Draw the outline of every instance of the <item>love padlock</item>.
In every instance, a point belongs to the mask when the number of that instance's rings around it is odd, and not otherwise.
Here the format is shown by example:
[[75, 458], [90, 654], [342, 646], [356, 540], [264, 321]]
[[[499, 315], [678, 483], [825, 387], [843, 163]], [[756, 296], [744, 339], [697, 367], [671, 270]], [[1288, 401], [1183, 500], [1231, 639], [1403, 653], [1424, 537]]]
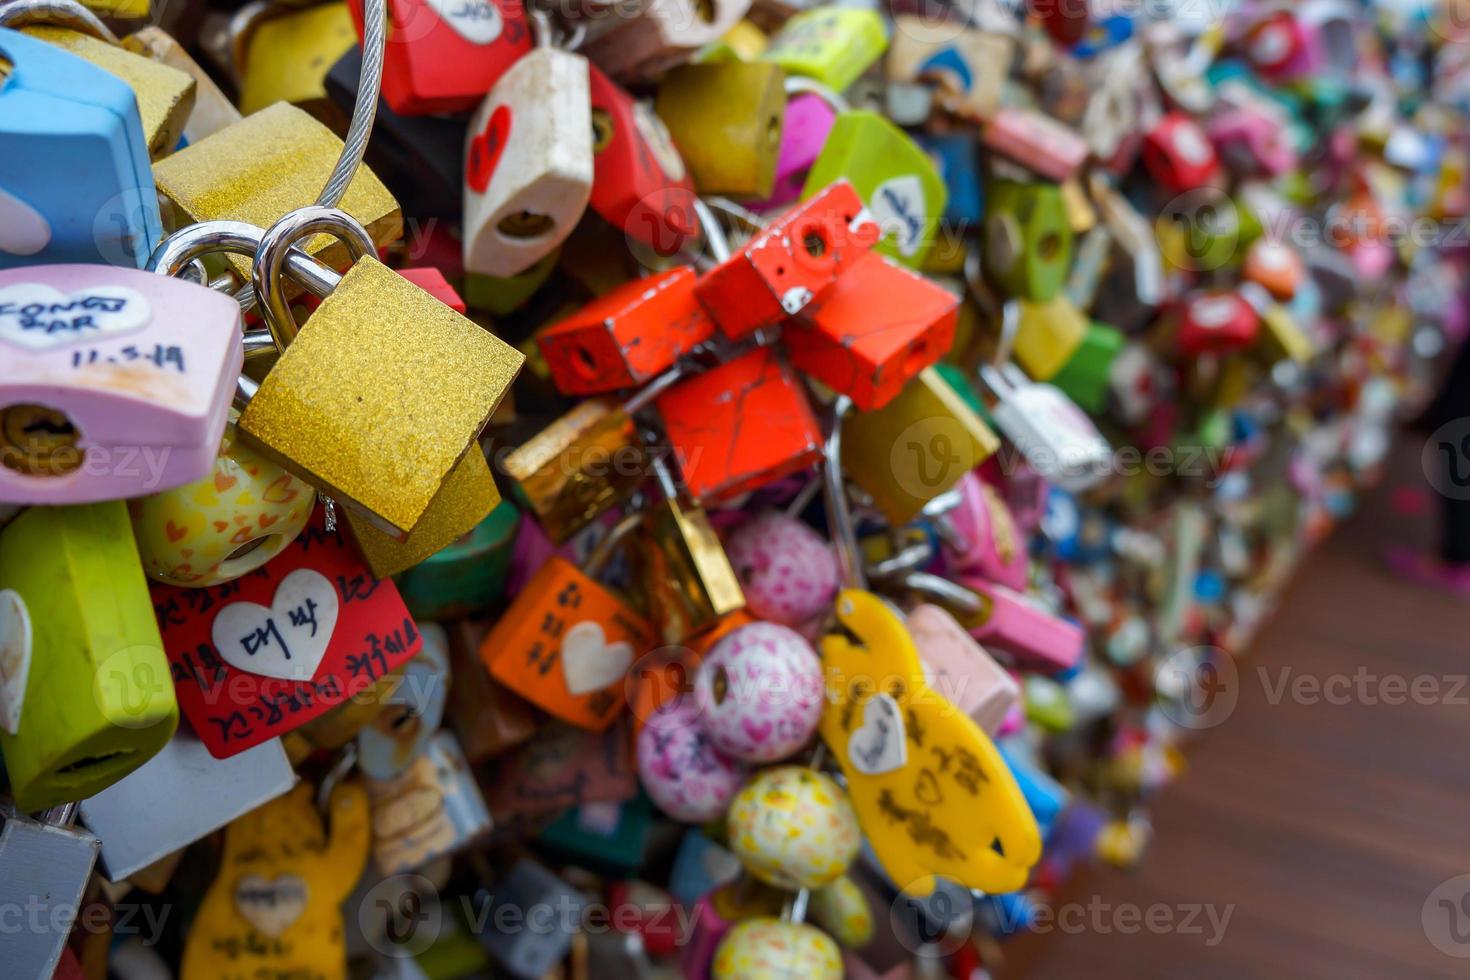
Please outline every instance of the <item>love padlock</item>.
[[[98, 262], [140, 268], [162, 233], [157, 197], [153, 190], [148, 150], [134, 95], [125, 82], [73, 54], [16, 31], [0, 28], [0, 52], [11, 66], [0, 92], [0, 269], [52, 262]], [[54, 179], [59, 167], [73, 176], [63, 183]]]
[[503, 277], [523, 272], [570, 236], [587, 205], [595, 176], [588, 62], [583, 57], [548, 47], [538, 47], [515, 62], [502, 76], [471, 119], [466, 146], [464, 227], [464, 265], [466, 272]]
[[653, 0], [639, 8], [635, 16], [609, 17], [585, 44], [586, 54], [614, 78], [634, 81], [656, 78], [685, 60], [689, 53], [714, 43], [734, 27], [750, 7], [749, 0]]
[[883, 22], [877, 11], [825, 5], [801, 13], [789, 19], [771, 39], [760, 57], [792, 74], [812, 78], [835, 91], [844, 91], [874, 62], [882, 55], [887, 45]]
[[1145, 137], [1142, 149], [1142, 159], [1149, 173], [1167, 192], [1177, 194], [1213, 185], [1220, 178], [1221, 168], [1217, 154], [1206, 133], [1195, 120], [1183, 112], [1175, 111], [1161, 118]]
[[992, 184], [988, 189], [985, 223], [984, 267], [991, 278], [1006, 295], [1045, 303], [1055, 298], [1061, 290], [1072, 261], [1072, 230], [1060, 187], [1049, 184], [1031, 184], [1003, 181]]
[[886, 72], [890, 81], [908, 83], [930, 80], [939, 86], [941, 102], [956, 113], [971, 119], [988, 119], [999, 109], [1003, 90], [1016, 47], [1014, 39], [1006, 34], [965, 26], [956, 21], [909, 14], [895, 16], [891, 44], [886, 61]]
[[1246, 349], [1254, 344], [1260, 329], [1260, 315], [1238, 292], [1210, 292], [1186, 298], [1179, 316], [1175, 342], [1180, 353], [1186, 356], [1233, 353]]
[[[836, 118], [836, 110], [826, 98], [813, 92], [796, 91], [789, 93], [783, 119], [780, 149], [775, 169], [773, 189], [770, 195], [756, 206], [761, 211], [786, 205], [799, 199], [809, 170], [819, 155]], [[792, 87], [792, 80], [787, 79], [788, 89]]]
[[[228, 23], [223, 40], [229, 65], [237, 79], [240, 111], [249, 116], [278, 103], [286, 103], [313, 113], [321, 112], [326, 99], [325, 78], [328, 70], [356, 41], [351, 14], [346, 3], [321, 3], [299, 7], [268, 4], [242, 11]], [[289, 203], [303, 203], [315, 195], [306, 195]]]
[[[786, 101], [783, 71], [774, 65], [760, 63], [746, 64], [736, 62], [717, 64], [686, 64], [669, 71], [660, 82], [654, 108], [668, 129], [701, 194], [727, 194], [743, 198], [765, 199], [771, 195], [782, 141], [782, 127]], [[718, 104], [718, 115], [710, 109]]]
[[[387, 5], [388, 22], [382, 81], [382, 96], [395, 112], [405, 115], [460, 112], [474, 109], [514, 62], [532, 49], [530, 30], [521, 0], [391, 0]], [[348, 4], [360, 39], [365, 35], [361, 0]]]
[[374, 865], [385, 876], [405, 873], [469, 847], [488, 835], [492, 826], [491, 816], [473, 774], [452, 732], [438, 731], [425, 740], [421, 751], [401, 772], [380, 778], [368, 778], [365, 785], [372, 815], [372, 856]]
[[1076, 176], [1091, 151], [1087, 141], [1073, 129], [1037, 111], [1020, 108], [1005, 107], [996, 112], [988, 121], [982, 133], [982, 141], [985, 146], [1053, 181], [1061, 182]]

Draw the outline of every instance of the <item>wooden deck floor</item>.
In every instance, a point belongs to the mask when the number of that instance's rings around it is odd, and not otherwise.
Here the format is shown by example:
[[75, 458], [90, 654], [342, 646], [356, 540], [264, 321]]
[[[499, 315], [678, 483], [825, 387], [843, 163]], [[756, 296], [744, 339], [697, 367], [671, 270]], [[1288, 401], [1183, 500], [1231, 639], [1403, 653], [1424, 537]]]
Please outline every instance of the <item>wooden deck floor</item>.
[[[1232, 716], [1193, 746], [1190, 769], [1153, 806], [1155, 839], [1140, 868], [1131, 874], [1101, 868], [1073, 882], [1066, 903], [1181, 907], [1192, 902], [1234, 908], [1221, 941], [1208, 947], [1208, 934], [1126, 934], [1110, 929], [1051, 934], [1010, 943], [998, 978], [1231, 978], [1254, 977], [1389, 978], [1470, 976], [1470, 959], [1447, 956], [1430, 943], [1420, 912], [1439, 883], [1470, 871], [1470, 684], [1470, 602], [1414, 587], [1387, 574], [1380, 557], [1390, 542], [1428, 540], [1432, 517], [1406, 518], [1389, 509], [1389, 486], [1418, 481], [1417, 445], [1408, 436], [1393, 458], [1392, 476], [1307, 560], [1285, 606], [1262, 632], [1241, 674], [1241, 696]], [[1434, 910], [1443, 942], [1470, 958], [1470, 899], [1457, 911], [1458, 947], [1437, 894]], [[1344, 681], [1331, 682], [1314, 705], [1290, 696], [1298, 677], [1330, 678], [1348, 677], [1348, 703], [1339, 703]], [[1437, 703], [1387, 703], [1400, 695], [1389, 676], [1438, 687]], [[1284, 675], [1288, 693], [1271, 703]], [[1470, 885], [1448, 896], [1456, 902]]]

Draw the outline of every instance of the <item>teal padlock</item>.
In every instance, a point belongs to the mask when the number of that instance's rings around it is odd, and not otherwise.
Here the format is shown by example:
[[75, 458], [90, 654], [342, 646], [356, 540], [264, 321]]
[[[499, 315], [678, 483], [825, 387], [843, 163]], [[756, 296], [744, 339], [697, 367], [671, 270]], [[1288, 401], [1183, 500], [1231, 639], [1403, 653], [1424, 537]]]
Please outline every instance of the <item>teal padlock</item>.
[[122, 500], [78, 506], [29, 508], [0, 533], [0, 745], [18, 809], [31, 812], [91, 797], [138, 768], [161, 750], [177, 729], [178, 708], [158, 626], [126, 507]]
[[1077, 349], [1050, 382], [1060, 389], [1089, 414], [1099, 414], [1105, 409], [1111, 387], [1111, 368], [1124, 343], [1124, 338], [1120, 331], [1108, 325], [1094, 321], [1089, 324]]
[[467, 535], [399, 575], [396, 580], [401, 595], [416, 620], [441, 620], [483, 611], [503, 595], [520, 515], [511, 503], [503, 500]]
[[885, 234], [875, 248], [910, 267], [919, 268], [936, 237], [937, 225], [947, 203], [947, 187], [930, 157], [909, 136], [878, 113], [867, 110], [854, 110], [839, 113], [821, 152], [809, 172], [803, 191], [803, 198], [809, 198], [841, 178], [850, 181]]

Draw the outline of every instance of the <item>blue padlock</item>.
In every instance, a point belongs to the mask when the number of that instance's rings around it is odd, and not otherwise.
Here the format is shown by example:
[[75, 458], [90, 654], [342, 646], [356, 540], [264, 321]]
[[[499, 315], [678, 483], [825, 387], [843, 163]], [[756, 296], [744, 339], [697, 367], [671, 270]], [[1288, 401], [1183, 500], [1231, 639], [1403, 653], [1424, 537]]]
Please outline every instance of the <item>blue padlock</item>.
[[973, 136], [965, 133], [920, 134], [917, 140], [933, 159], [947, 187], [948, 195], [942, 218], [952, 229], [962, 231], [976, 227], [985, 218], [976, 142]]
[[1025, 749], [1006, 744], [1009, 740], [1003, 739], [995, 744], [1033, 813], [1043, 838], [1048, 836], [1071, 798], [1069, 792], [1034, 761]]
[[58, 47], [11, 30], [0, 28], [0, 57], [12, 63], [9, 75], [0, 80], [0, 270], [51, 263], [89, 263], [141, 268], [162, 234], [160, 213], [136, 98], [130, 86], [119, 78]]

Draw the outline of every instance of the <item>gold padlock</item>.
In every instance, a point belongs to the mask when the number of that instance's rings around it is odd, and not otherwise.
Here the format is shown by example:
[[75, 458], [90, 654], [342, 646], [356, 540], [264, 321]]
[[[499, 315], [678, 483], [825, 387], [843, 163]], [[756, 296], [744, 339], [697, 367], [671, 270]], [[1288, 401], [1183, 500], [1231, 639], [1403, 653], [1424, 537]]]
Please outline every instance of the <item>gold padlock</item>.
[[155, 26], [146, 26], [122, 40], [124, 48], [160, 64], [182, 71], [195, 81], [196, 94], [192, 111], [188, 112], [182, 131], [184, 139], [190, 144], [196, 143], [210, 135], [242, 120], [241, 113], [208, 74], [197, 63], [179, 42], [163, 30]]
[[117, 45], [68, 27], [36, 25], [24, 27], [24, 32], [70, 52], [122, 79], [132, 88], [136, 97], [150, 158], [157, 160], [170, 154], [176, 146], [195, 103], [196, 84], [193, 78], [178, 69], [151, 60]]
[[[153, 173], [160, 193], [174, 212], [164, 219], [169, 228], [220, 218], [268, 228], [289, 210], [314, 202], [342, 152], [343, 143], [327, 128], [293, 105], [275, 104], [157, 163]], [[364, 226], [378, 246], [397, 239], [402, 232], [402, 215], [397, 202], [366, 165], [360, 166], [337, 206]], [[350, 261], [345, 245], [328, 235], [319, 235], [299, 247], [331, 268], [344, 268]], [[250, 277], [250, 259], [231, 254], [230, 261], [242, 281]]]
[[669, 72], [660, 85], [655, 104], [656, 114], [664, 121], [701, 194], [726, 194], [739, 197], [762, 199], [770, 197], [781, 143], [786, 100], [783, 71], [772, 63], [685, 64]]
[[[429, 513], [455, 471], [504, 396], [525, 360], [520, 353], [376, 260], [366, 231], [340, 210], [314, 206], [293, 211], [265, 233], [251, 272], [266, 322], [283, 354], [258, 387], [242, 380], [242, 390], [250, 395], [236, 426], [241, 437], [302, 478], [359, 511], [382, 533], [405, 541]], [[357, 260], [332, 287], [304, 330], [298, 333], [280, 281], [293, 242], [322, 231], [341, 232]]]
[[232, 42], [233, 62], [239, 78], [240, 110], [248, 115], [281, 101], [320, 111], [329, 105], [325, 83], [328, 71], [358, 40], [346, 2], [333, 2], [303, 5], [298, 3], [263, 3], [242, 20], [237, 18]]

